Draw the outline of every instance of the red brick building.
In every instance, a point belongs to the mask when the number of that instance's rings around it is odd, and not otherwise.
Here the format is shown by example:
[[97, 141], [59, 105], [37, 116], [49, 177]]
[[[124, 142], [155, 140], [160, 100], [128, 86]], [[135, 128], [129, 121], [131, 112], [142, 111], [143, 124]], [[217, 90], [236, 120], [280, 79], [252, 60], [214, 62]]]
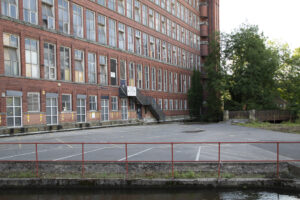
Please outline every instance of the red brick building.
[[101, 125], [105, 123], [124, 122], [140, 119], [145, 121], [181, 119], [188, 116], [187, 93], [190, 86], [192, 70], [201, 70], [202, 65], [208, 53], [208, 35], [219, 28], [218, 6], [219, 0], [36, 0], [1, 0], [0, 39], [0, 129], [7, 130], [11, 128], [46, 127], [52, 127], [56, 126], [65, 127]]

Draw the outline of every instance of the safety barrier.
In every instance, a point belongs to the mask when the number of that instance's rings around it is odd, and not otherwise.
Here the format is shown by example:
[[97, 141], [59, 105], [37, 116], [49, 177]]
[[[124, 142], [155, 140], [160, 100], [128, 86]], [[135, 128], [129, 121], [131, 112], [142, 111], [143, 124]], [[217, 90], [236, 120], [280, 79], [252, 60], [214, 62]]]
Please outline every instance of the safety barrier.
[[[20, 142], [0, 143], [0, 145], [35, 145], [35, 160], [9, 160], [1, 159], [0, 162], [35, 162], [36, 177], [39, 177], [39, 162], [61, 162], [65, 161], [70, 162], [82, 162], [82, 177], [84, 177], [85, 171], [85, 154], [84, 150], [86, 145], [124, 145], [125, 155], [126, 160], [92, 160], [95, 162], [99, 162], [106, 163], [104, 162], [115, 163], [124, 163], [126, 166], [126, 179], [128, 176], [128, 165], [133, 162], [137, 163], [139, 162], [152, 163], [171, 163], [172, 171], [172, 177], [174, 177], [174, 164], [186, 162], [187, 163], [218, 163], [218, 178], [220, 178], [221, 168], [221, 163], [225, 163], [244, 162], [242, 163], [253, 162], [261, 163], [265, 162], [274, 163], [277, 165], [277, 169], [276, 174], [279, 179], [279, 169], [280, 163], [285, 162], [300, 162], [300, 160], [296, 159], [290, 159], [288, 160], [280, 159], [280, 144], [300, 144], [300, 141], [279, 141], [271, 142], [113, 142], [115, 143], [107, 142], [88, 142], [84, 143], [72, 142], [57, 143], [53, 142]], [[222, 160], [221, 157], [222, 153], [221, 150], [221, 146], [225, 144], [230, 144], [234, 145], [241, 144], [272, 144], [276, 145], [276, 159], [264, 160]], [[203, 145], [208, 144], [213, 145], [217, 145], [218, 149], [218, 160], [174, 160], [174, 145], [183, 145]], [[150, 160], [143, 161], [139, 160], [129, 160], [128, 153], [128, 145], [170, 145], [171, 154], [171, 158], [168, 160], [162, 160], [158, 161]], [[39, 160], [38, 145], [62, 145], [60, 144], [71, 145], [81, 145], [81, 160]]]

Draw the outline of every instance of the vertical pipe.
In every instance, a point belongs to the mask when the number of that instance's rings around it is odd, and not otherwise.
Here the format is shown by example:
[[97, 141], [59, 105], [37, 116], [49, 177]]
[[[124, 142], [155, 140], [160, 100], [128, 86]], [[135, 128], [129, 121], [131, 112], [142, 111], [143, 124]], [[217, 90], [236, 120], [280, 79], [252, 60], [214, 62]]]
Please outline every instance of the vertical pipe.
[[174, 179], [174, 145], [175, 144], [171, 143], [171, 153], [172, 159], [171, 157], [172, 161], [172, 176]]
[[85, 172], [84, 167], [85, 167], [84, 164], [84, 143], [82, 143], [82, 177], [84, 177], [84, 170]]
[[126, 142], [125, 147], [126, 161], [126, 180], [128, 177], [128, 146]]
[[35, 146], [36, 160], [36, 177], [39, 177], [39, 172], [38, 159], [38, 145], [36, 142]]
[[277, 142], [277, 178], [279, 178], [279, 142]]
[[218, 180], [220, 177], [220, 165], [221, 157], [220, 159], [221, 155], [221, 151], [220, 153], [221, 149], [220, 146], [221, 148], [221, 144], [219, 141], [218, 146]]

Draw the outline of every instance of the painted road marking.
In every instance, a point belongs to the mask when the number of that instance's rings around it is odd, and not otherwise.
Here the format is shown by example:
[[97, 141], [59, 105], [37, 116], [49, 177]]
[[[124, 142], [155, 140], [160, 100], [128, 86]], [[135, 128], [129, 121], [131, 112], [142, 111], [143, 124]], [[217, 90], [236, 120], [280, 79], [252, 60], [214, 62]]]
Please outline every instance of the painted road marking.
[[69, 144], [67, 144], [62, 140], [58, 138], [55, 138], [57, 141], [63, 144], [64, 144], [70, 148], [74, 148]]
[[195, 161], [199, 161], [201, 152], [201, 146], [199, 146], [198, 150]]
[[[154, 148], [148, 148], [148, 149], [141, 151], [137, 153], [131, 155], [127, 157], [128, 158], [130, 158], [141, 154], [148, 151], [152, 150]], [[118, 160], [119, 161], [121, 161], [126, 160], [126, 157], [123, 158]]]
[[[9, 156], [1, 157], [0, 160], [7, 159], [7, 158], [11, 158], [21, 156], [33, 154], [37, 153], [34, 151], [35, 152], [31, 152], [20, 154]], [[50, 150], [42, 150], [37, 152], [40, 153], [45, 152]], [[52, 150], [54, 150], [53, 148]]]
[[[106, 149], [112, 148], [116, 148], [118, 146], [114, 146], [112, 147], [104, 147], [96, 149], [89, 151], [85, 151], [84, 154], [90, 153]], [[56, 159], [52, 160], [55, 161], [62, 160], [73, 157], [82, 155], [82, 153], [77, 153], [79, 154], [75, 154], [63, 157]]]

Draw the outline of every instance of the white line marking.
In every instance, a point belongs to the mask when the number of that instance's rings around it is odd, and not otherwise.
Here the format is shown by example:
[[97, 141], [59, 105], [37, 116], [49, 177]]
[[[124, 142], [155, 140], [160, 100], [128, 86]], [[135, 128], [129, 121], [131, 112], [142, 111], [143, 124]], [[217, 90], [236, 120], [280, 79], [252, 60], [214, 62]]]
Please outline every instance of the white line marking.
[[55, 138], [57, 141], [63, 144], [64, 144], [70, 148], [73, 148], [71, 145], [67, 144], [62, 140], [58, 138]]
[[199, 161], [201, 152], [201, 146], [199, 146], [198, 150], [195, 161]]
[[[62, 160], [73, 157], [82, 155], [82, 153], [78, 153], [80, 154], [75, 154], [59, 158], [52, 160], [55, 161]], [[96, 149], [89, 151], [84, 152], [84, 154], [91, 153], [97, 151], [99, 151], [105, 149], [112, 148], [116, 148], [116, 146], [112, 147], [104, 147]]]
[[[143, 153], [153, 149], [154, 148], [149, 148], [147, 149], [132, 155], [128, 156], [127, 158], [134, 157], [135, 156]], [[126, 160], [126, 157], [123, 158], [118, 160], [119, 161], [121, 161]]]
[[[37, 153], [34, 151], [35, 152], [31, 152], [20, 154], [9, 156], [1, 157], [0, 160], [7, 159], [7, 158], [11, 158], [21, 156], [33, 154]], [[49, 150], [40, 150], [42, 151], [38, 151], [38, 153], [45, 152]]]

